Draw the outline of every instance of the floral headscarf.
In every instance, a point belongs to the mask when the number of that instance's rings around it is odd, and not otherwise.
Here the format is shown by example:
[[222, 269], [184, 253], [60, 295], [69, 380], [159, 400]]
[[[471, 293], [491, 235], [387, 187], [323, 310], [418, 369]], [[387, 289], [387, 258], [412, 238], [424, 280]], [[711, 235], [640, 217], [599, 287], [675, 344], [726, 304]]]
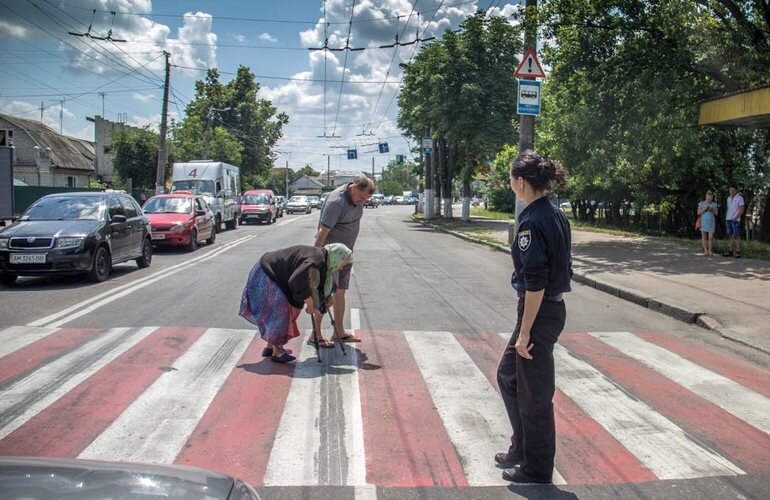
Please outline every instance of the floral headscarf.
[[324, 285], [324, 300], [328, 300], [334, 291], [333, 287], [334, 273], [336, 271], [341, 267], [343, 263], [353, 252], [345, 245], [340, 243], [332, 243], [324, 246], [326, 257], [326, 279]]

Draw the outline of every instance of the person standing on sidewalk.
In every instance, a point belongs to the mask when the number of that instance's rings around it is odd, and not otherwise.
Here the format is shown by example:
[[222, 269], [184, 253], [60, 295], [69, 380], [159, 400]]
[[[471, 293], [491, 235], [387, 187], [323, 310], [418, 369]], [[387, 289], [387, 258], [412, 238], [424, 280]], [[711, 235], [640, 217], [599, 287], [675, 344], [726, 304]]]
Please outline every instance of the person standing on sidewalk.
[[[353, 250], [359, 231], [361, 218], [363, 214], [364, 204], [374, 194], [374, 185], [372, 180], [365, 176], [359, 176], [351, 182], [339, 187], [329, 194], [321, 210], [320, 219], [314, 246], [321, 247], [329, 243], [341, 243]], [[347, 342], [361, 342], [360, 338], [352, 334], [347, 334], [344, 329], [345, 304], [345, 294], [349, 286], [352, 269], [351, 262], [335, 273], [336, 290], [332, 300], [335, 330], [332, 339]], [[322, 317], [321, 313], [315, 313], [314, 318], [316, 328], [320, 333]]]
[[566, 310], [562, 295], [571, 290], [570, 283], [572, 274], [570, 225], [565, 215], [548, 200], [547, 191], [552, 180], [565, 187], [566, 177], [560, 165], [531, 151], [526, 151], [515, 160], [510, 171], [511, 187], [517, 197], [527, 205], [520, 215], [517, 234], [511, 250], [514, 268], [512, 285], [518, 296], [517, 323], [498, 367], [497, 380], [513, 431], [508, 451], [495, 455], [495, 463], [507, 469], [502, 472], [505, 480], [520, 483], [551, 483], [554, 467], [555, 445], [555, 428], [552, 402], [555, 390], [555, 377], [553, 349], [566, 321]]
[[715, 227], [716, 215], [718, 215], [718, 206], [713, 200], [714, 195], [712, 191], [707, 191], [704, 201], [699, 202], [698, 207], [698, 215], [701, 220], [701, 229], [702, 243], [704, 251], [704, 255], [708, 256], [712, 256], [712, 249]]
[[729, 185], [729, 195], [727, 200], [726, 221], [727, 234], [729, 239], [728, 246], [728, 251], [722, 256], [729, 257], [733, 256], [740, 259], [740, 246], [741, 218], [745, 210], [745, 203], [743, 197], [739, 194], [735, 185]]

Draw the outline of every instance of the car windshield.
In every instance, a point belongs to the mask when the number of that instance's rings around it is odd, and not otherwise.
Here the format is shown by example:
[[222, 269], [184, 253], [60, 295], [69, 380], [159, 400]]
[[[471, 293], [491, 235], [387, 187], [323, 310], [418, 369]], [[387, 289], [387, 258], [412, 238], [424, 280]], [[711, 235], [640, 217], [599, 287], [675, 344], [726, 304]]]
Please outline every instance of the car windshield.
[[289, 200], [290, 204], [291, 202], [298, 203], [303, 203], [307, 201], [307, 198], [303, 196], [294, 196]]
[[188, 190], [195, 194], [214, 194], [215, 188], [213, 180], [179, 180], [173, 182], [171, 191]]
[[104, 217], [102, 199], [98, 197], [91, 196], [87, 197], [59, 197], [43, 198], [39, 200], [26, 211], [21, 218], [21, 220], [102, 220]]
[[145, 213], [191, 213], [192, 209], [191, 198], [183, 197], [153, 197], [146, 202], [143, 208]]
[[267, 195], [245, 195], [242, 202], [243, 204], [252, 205], [265, 205], [269, 203]]

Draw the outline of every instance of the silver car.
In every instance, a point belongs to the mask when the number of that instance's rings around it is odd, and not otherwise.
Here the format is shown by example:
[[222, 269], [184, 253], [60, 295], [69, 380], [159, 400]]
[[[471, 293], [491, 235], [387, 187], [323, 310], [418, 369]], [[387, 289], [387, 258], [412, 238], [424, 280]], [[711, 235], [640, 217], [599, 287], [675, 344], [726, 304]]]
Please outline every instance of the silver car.
[[309, 214], [311, 211], [311, 206], [307, 196], [295, 195], [290, 198], [287, 204], [286, 208], [286, 212], [290, 214], [295, 213], [302, 213]]

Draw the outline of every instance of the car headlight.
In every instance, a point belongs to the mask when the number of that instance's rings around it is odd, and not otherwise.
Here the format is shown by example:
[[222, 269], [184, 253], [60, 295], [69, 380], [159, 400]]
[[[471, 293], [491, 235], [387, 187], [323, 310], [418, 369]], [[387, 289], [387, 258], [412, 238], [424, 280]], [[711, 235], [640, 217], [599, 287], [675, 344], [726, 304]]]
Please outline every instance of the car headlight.
[[56, 248], [64, 248], [79, 247], [84, 240], [84, 238], [80, 237], [65, 237], [63, 238], [58, 238], [56, 244]]
[[185, 224], [181, 223], [178, 223], [170, 227], [169, 231], [172, 232], [181, 232], [185, 230]]
[[7, 248], [8, 248], [9, 240], [8, 238], [0, 238], [0, 248], [4, 249]]

